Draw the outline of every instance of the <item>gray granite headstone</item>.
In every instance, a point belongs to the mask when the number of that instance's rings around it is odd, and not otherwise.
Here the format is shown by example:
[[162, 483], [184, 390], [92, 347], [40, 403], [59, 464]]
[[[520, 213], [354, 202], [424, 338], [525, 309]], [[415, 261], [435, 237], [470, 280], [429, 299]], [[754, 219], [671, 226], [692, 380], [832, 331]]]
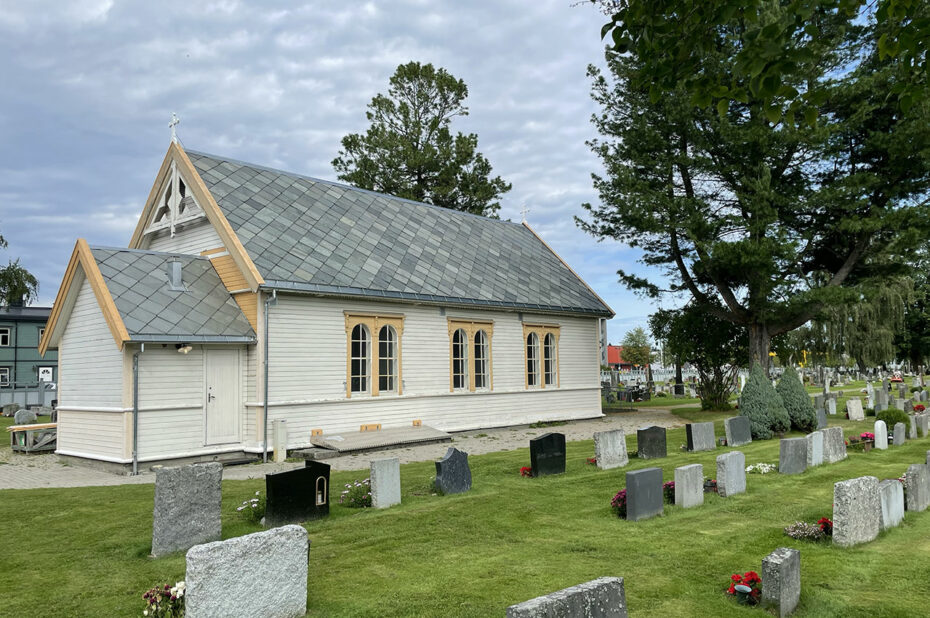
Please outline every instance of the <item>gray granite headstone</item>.
[[826, 410], [829, 415], [837, 415], [837, 399], [831, 397], [826, 400]]
[[19, 425], [32, 424], [37, 422], [38, 418], [36, 413], [31, 410], [25, 409], [19, 409], [14, 414], [14, 424]]
[[370, 488], [372, 496], [372, 507], [377, 508], [386, 508], [401, 503], [401, 488], [399, 458], [385, 458], [383, 459], [375, 459], [370, 462]]
[[154, 506], [153, 513], [152, 555], [158, 557], [174, 552], [188, 549], [197, 544], [221, 539], [222, 463], [212, 462], [179, 467], [165, 467], [156, 469]]
[[824, 394], [817, 394], [813, 396], [814, 402], [814, 408], [818, 410], [821, 409], [825, 409], [825, 400], [826, 398]]
[[842, 427], [829, 427], [821, 430], [824, 436], [824, 462], [829, 464], [838, 462], [846, 459], [847, 455], [844, 436]]
[[904, 404], [904, 410], [906, 413], [911, 414], [914, 410], [913, 400], [911, 399], [905, 399]]
[[905, 512], [904, 493], [904, 486], [899, 480], [895, 479], [881, 481], [879, 485], [881, 504], [882, 517], [881, 528], [884, 530], [898, 525], [903, 520]]
[[927, 465], [930, 466], [930, 450], [928, 450], [927, 453]]
[[664, 427], [653, 426], [646, 428], [637, 429], [637, 440], [638, 458], [645, 459], [662, 458], [667, 456], [666, 431]]
[[806, 442], [807, 450], [806, 462], [808, 467], [818, 466], [823, 464], [823, 451], [824, 437], [822, 431], [815, 431], [804, 437]]
[[887, 392], [883, 387], [875, 391], [875, 404], [874, 409], [876, 413], [883, 411], [888, 409], [888, 396]]
[[637, 521], [653, 517], [662, 513], [664, 501], [662, 472], [661, 468], [647, 468], [626, 473], [626, 484], [627, 512], [626, 519], [630, 521]]
[[895, 424], [893, 432], [893, 443], [895, 447], [901, 446], [905, 443], [906, 439], [906, 427], [904, 423], [899, 422]]
[[713, 422], [702, 422], [700, 423], [692, 423], [686, 424], [686, 429], [687, 447], [690, 452], [713, 450], [717, 447], [714, 434], [714, 426]]
[[623, 578], [611, 577], [603, 577], [508, 607], [506, 613], [507, 618], [555, 618], [559, 617], [570, 618], [628, 618]]
[[918, 432], [919, 437], [926, 438], [930, 432], [930, 415], [926, 414], [917, 414], [915, 416]]
[[888, 435], [886, 423], [882, 420], [877, 420], [874, 424], [873, 432], [875, 436], [874, 444], [874, 448], [881, 450], [884, 450], [888, 448]]
[[865, 476], [858, 478], [840, 482], [834, 484], [833, 537], [834, 544], [841, 547], [847, 547], [871, 541], [878, 536], [881, 522], [881, 504], [877, 477]]
[[20, 404], [16, 403], [11, 403], [3, 405], [2, 410], [2, 416], [7, 417], [13, 417], [17, 411], [21, 408]]
[[788, 475], [803, 473], [807, 467], [807, 458], [808, 442], [806, 438], [801, 437], [797, 438], [789, 438], [780, 440], [779, 473]]
[[903, 411], [905, 410], [905, 400], [902, 398], [896, 398], [893, 400], [893, 404], [896, 409]]
[[920, 512], [926, 510], [930, 504], [930, 468], [925, 464], [913, 464], [908, 467], [905, 475], [906, 489], [906, 510], [914, 512]]
[[864, 412], [861, 400], [857, 398], [847, 400], [846, 405], [849, 420], [854, 421], [861, 421], [865, 420]]
[[742, 446], [752, 442], [751, 431], [751, 425], [748, 417], [744, 416], [738, 416], [725, 419], [724, 423], [727, 445], [733, 447]]
[[746, 491], [746, 470], [745, 457], [743, 453], [739, 451], [733, 451], [720, 455], [716, 457], [717, 479], [717, 486], [718, 494], [722, 497], [729, 497]]
[[616, 429], [614, 430], [594, 433], [594, 441], [596, 464], [599, 469], [605, 470], [620, 467], [627, 465], [629, 460], [626, 443], [625, 434], [622, 429]]
[[822, 409], [816, 410], [817, 425], [817, 429], [825, 429], [828, 425], [828, 421], [826, 411]]
[[800, 554], [798, 550], [787, 548], [778, 548], [762, 560], [762, 605], [775, 609], [778, 616], [782, 617], [790, 615], [797, 606], [800, 598], [801, 588]]
[[916, 418], [914, 414], [908, 414], [909, 421], [908, 434], [907, 438], [912, 440], [917, 439], [917, 425]]
[[450, 447], [441, 460], [435, 462], [436, 470], [435, 487], [445, 494], [463, 493], [471, 489], [472, 480], [467, 453], [454, 448]]
[[924, 390], [919, 393], [919, 397], [921, 402], [924, 403], [928, 402], [928, 391]]
[[684, 466], [675, 469], [675, 505], [687, 508], [702, 505], [704, 501], [704, 491], [703, 486], [704, 480], [702, 464], [692, 464]]
[[216, 618], [230, 616], [258, 616], [270, 618], [297, 618], [306, 614], [309, 546], [307, 531], [301, 526], [292, 524], [226, 540], [195, 546], [188, 551], [186, 557], [186, 574], [185, 617], [190, 618]]

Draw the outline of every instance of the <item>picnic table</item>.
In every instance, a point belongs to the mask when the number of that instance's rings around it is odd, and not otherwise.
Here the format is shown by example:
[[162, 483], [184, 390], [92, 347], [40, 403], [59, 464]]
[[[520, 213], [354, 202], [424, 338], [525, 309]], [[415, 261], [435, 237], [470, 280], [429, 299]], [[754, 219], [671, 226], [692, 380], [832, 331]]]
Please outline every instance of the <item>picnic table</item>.
[[49, 451], [54, 451], [57, 446], [57, 423], [38, 423], [23, 425], [13, 425], [5, 428], [11, 435], [11, 447], [14, 452], [20, 452], [31, 453]]

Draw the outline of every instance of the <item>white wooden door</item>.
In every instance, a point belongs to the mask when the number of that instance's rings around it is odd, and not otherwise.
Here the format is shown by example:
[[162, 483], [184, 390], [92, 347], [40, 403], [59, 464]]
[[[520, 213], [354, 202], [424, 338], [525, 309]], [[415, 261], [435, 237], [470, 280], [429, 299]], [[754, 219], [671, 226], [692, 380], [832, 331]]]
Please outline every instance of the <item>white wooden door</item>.
[[207, 348], [205, 352], [205, 445], [213, 445], [240, 442], [240, 383], [239, 350], [235, 348]]

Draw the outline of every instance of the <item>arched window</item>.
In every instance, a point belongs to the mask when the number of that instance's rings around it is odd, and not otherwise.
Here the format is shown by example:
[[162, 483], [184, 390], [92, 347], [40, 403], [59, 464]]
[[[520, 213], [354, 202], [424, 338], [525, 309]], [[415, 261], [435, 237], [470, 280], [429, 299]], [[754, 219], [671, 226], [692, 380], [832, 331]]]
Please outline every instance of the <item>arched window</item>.
[[378, 370], [379, 392], [396, 392], [397, 378], [397, 335], [395, 329], [390, 326], [382, 326], [379, 332], [378, 343], [379, 347], [378, 352]]
[[474, 380], [476, 389], [483, 389], [489, 387], [489, 373], [488, 364], [489, 360], [487, 336], [484, 330], [478, 330], [474, 336]]
[[463, 329], [458, 329], [453, 333], [452, 344], [452, 374], [453, 390], [462, 389], [468, 389], [467, 359], [468, 343], [468, 337]]
[[557, 384], [557, 349], [555, 336], [551, 333], [547, 333], [544, 337], [543, 344], [543, 360], [545, 387]]
[[539, 339], [535, 333], [531, 333], [527, 336], [526, 343], [527, 384], [530, 387], [539, 386]]
[[352, 329], [351, 336], [350, 377], [351, 393], [367, 393], [369, 389], [370, 363], [370, 341], [369, 332], [365, 325], [359, 324]]

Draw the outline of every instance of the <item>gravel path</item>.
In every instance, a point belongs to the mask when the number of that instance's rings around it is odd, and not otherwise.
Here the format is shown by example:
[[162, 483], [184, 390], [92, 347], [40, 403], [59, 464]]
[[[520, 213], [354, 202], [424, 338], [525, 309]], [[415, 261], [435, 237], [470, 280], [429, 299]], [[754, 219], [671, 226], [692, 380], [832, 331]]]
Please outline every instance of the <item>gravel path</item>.
[[[551, 431], [565, 433], [567, 441], [591, 440], [594, 432], [621, 428], [628, 434], [641, 427], [653, 425], [671, 428], [684, 426], [684, 421], [663, 408], [651, 408], [631, 413], [616, 414], [598, 419], [571, 422], [554, 427], [532, 428], [524, 426], [453, 433], [453, 442], [394, 448], [337, 457], [325, 461], [335, 470], [363, 470], [368, 468], [371, 459], [397, 457], [403, 463], [438, 460], [451, 445], [472, 455], [512, 450], [528, 447], [529, 439]], [[79, 465], [62, 464], [54, 454], [32, 455], [14, 453], [8, 448], [0, 448], [0, 489], [29, 489], [53, 487], [105, 486], [128, 484], [154, 483], [154, 473], [147, 472], [134, 477], [118, 475]], [[234, 465], [224, 469], [224, 480], [262, 479], [267, 474], [301, 467], [302, 463]]]

